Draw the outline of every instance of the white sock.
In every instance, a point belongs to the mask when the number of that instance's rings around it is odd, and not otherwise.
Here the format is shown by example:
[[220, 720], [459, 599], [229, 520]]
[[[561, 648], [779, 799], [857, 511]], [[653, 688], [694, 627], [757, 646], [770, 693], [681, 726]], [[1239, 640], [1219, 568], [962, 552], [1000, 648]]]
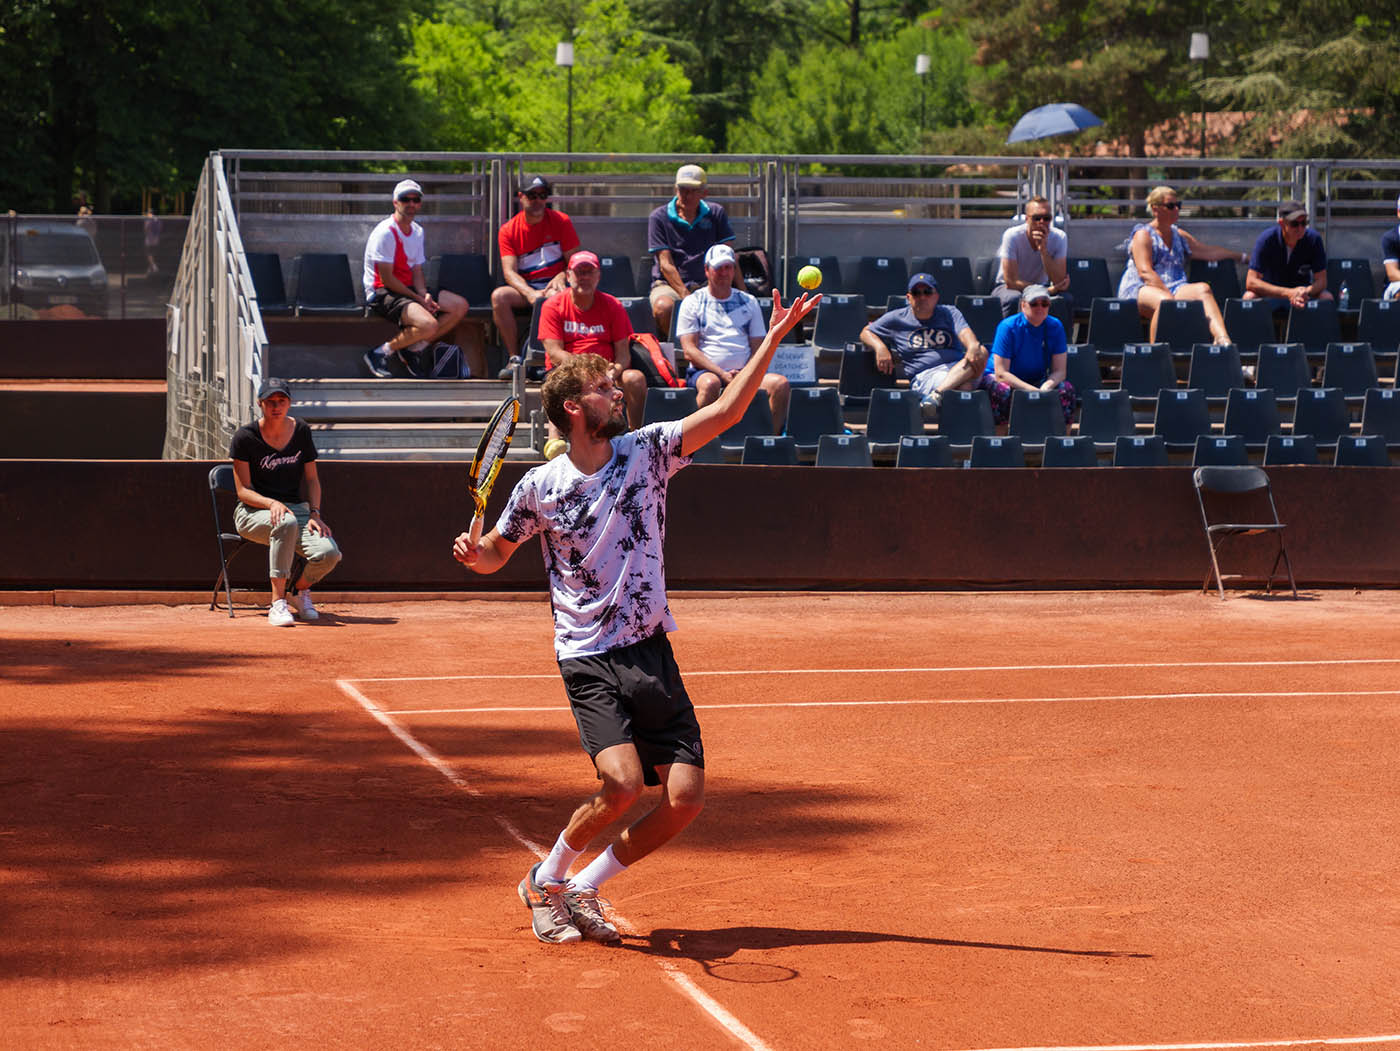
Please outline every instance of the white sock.
[[428, 346], [428, 342], [424, 340], [420, 340], [405, 348], [405, 351], [412, 353], [418, 353], [422, 351]]
[[379, 353], [386, 355], [393, 353], [387, 340], [377, 349]]
[[537, 883], [562, 882], [567, 878], [569, 868], [582, 852], [582, 849], [575, 849], [569, 846], [561, 832], [551, 852], [541, 864], [536, 874]]
[[602, 887], [605, 881], [625, 871], [628, 867], [618, 862], [611, 846], [569, 881], [569, 887], [574, 888], [586, 887], [596, 890]]

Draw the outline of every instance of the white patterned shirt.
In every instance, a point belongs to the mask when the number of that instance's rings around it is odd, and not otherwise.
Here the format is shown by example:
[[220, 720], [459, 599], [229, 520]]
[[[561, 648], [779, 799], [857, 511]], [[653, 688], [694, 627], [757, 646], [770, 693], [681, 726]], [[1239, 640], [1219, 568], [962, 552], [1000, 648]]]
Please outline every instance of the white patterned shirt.
[[648, 426], [613, 439], [613, 457], [595, 475], [583, 475], [565, 454], [527, 472], [516, 486], [495, 527], [503, 539], [515, 544], [539, 533], [550, 585], [557, 659], [595, 655], [644, 640], [660, 630], [673, 631], [676, 626], [666, 600], [663, 555], [668, 480], [691, 460], [681, 455], [682, 421], [672, 421]]

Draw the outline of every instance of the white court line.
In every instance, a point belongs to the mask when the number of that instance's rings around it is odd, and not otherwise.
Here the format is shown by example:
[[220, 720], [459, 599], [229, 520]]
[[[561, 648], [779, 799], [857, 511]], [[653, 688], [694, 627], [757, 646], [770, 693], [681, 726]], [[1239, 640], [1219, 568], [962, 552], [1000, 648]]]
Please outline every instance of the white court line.
[[1214, 1051], [1218, 1049], [1234, 1049], [1342, 1045], [1354, 1045], [1400, 1043], [1400, 1034], [1375, 1036], [1234, 1042], [1209, 1042], [1123, 1045], [1081, 1045], [1009, 1048], [990, 1048], [968, 1049], [968, 1051]]
[[[475, 798], [483, 798], [482, 793], [463, 777], [445, 760], [400, 725], [391, 714], [382, 709], [355, 687], [350, 680], [337, 680], [336, 685], [361, 706], [405, 745], [457, 788]], [[771, 1051], [770, 1047], [720, 1004], [702, 990], [671, 961], [658, 958], [657, 964], [669, 979], [700, 1008], [709, 1015], [728, 1033], [752, 1051]], [[502, 829], [516, 842], [542, 860], [549, 852], [525, 836], [510, 820], [494, 812], [493, 817]], [[613, 917], [626, 928], [633, 929], [625, 917], [614, 910]]]
[[[933, 699], [885, 699], [863, 700], [743, 702], [693, 705], [697, 711], [710, 710], [764, 708], [819, 708], [1018, 704], [1039, 704], [1079, 702], [1251, 698], [1288, 698], [1311, 697], [1324, 698], [1400, 696], [1400, 689], [1366, 691], [1277, 691], [1197, 692], [1162, 694], [1081, 695], [1052, 697]], [[395, 715], [567, 712], [567, 706], [559, 704], [550, 705], [406, 709], [393, 709]]]
[[[1400, 664], [1400, 658], [1358, 658], [1354, 659], [1287, 660], [1264, 660], [1051, 664], [908, 667], [815, 668], [714, 670], [688, 670], [683, 673], [686, 678], [706, 676], [871, 674], [945, 673], [975, 673], [1020, 671], [1142, 669], [1159, 668], [1302, 667], [1346, 665]], [[345, 681], [366, 683], [432, 681], [558, 679], [558, 671], [545, 673], [511, 674], [485, 674], [354, 678]]]

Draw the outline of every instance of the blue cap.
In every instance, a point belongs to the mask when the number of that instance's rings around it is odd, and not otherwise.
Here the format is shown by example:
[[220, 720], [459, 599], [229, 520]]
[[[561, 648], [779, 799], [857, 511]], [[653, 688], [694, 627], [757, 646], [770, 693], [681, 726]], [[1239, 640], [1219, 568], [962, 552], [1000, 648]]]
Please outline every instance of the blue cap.
[[918, 285], [926, 285], [936, 291], [940, 290], [936, 280], [931, 274], [924, 272], [920, 272], [911, 276], [907, 285], [906, 292], [912, 292]]

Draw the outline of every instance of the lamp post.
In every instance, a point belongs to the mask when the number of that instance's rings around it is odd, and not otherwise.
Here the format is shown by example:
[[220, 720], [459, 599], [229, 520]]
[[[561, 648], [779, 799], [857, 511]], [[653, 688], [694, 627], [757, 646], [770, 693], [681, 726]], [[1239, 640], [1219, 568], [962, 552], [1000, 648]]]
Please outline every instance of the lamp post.
[[[1200, 63], [1202, 88], [1205, 75], [1205, 65], [1209, 57], [1209, 34], [1203, 31], [1191, 33], [1189, 52], [1189, 61]], [[1203, 160], [1206, 155], [1206, 118], [1204, 104], [1203, 89], [1200, 94], [1201, 122], [1201, 137], [1200, 155]]]
[[920, 126], [921, 134], [926, 130], [925, 119], [925, 107], [926, 93], [925, 88], [927, 75], [931, 68], [930, 55], [923, 53], [916, 55], [914, 72], [920, 80]]
[[556, 66], [565, 67], [567, 71], [567, 139], [566, 152], [572, 153], [572, 69], [574, 65], [574, 47], [571, 41], [559, 41], [556, 46], [556, 55], [555, 60]]

